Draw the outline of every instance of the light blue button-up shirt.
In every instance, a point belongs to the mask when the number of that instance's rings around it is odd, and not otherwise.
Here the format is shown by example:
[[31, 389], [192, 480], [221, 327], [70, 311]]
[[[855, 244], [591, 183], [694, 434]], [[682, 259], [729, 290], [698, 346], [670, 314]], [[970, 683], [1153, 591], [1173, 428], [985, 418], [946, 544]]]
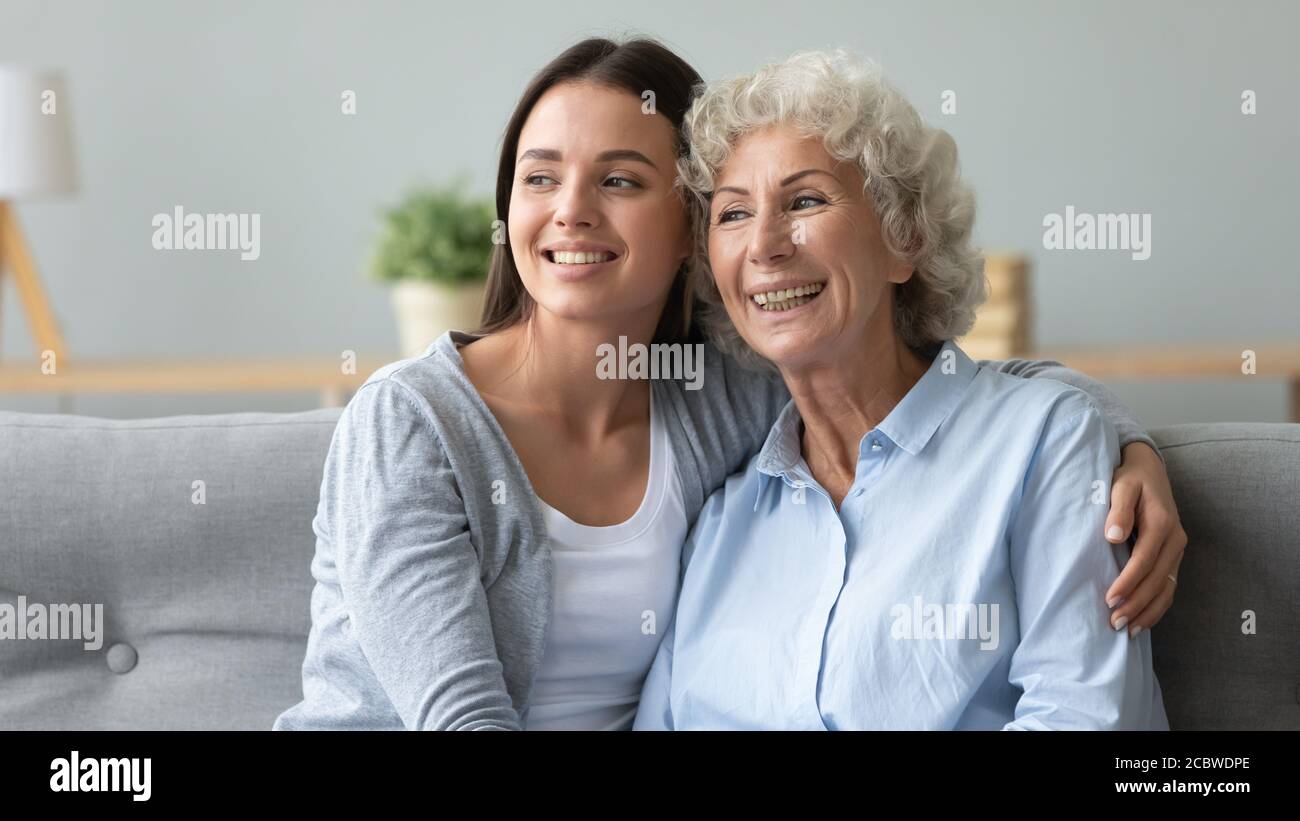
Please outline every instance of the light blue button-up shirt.
[[684, 575], [676, 609], [643, 688], [635, 729], [972, 729], [1025, 728], [1168, 729], [1147, 630], [1134, 639], [1110, 626], [1105, 594], [1128, 556], [1128, 547], [1110, 545], [1102, 536], [1119, 449], [1113, 428], [1085, 392], [1048, 379], [1023, 380], [979, 367], [956, 346], [946, 342], [925, 374], [884, 420], [861, 440], [854, 481], [838, 511], [801, 456], [801, 418], [793, 401], [784, 409], [760, 453], [709, 498], [683, 550]]

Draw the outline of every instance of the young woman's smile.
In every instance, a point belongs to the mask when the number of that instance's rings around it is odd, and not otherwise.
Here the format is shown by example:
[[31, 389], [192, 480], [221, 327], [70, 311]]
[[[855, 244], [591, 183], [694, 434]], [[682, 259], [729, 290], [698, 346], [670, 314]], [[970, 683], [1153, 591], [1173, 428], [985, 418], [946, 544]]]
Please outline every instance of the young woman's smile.
[[623, 256], [609, 246], [586, 242], [566, 242], [553, 243], [542, 250], [542, 257], [547, 265], [552, 266], [551, 275], [565, 282], [577, 282], [604, 272]]
[[551, 88], [538, 100], [520, 134], [518, 160], [508, 219], [511, 247], [524, 285], [543, 312], [571, 319], [617, 318], [635, 314], [658, 316], [677, 272], [691, 251], [691, 237], [682, 201], [673, 186], [676, 177], [674, 131], [670, 122], [660, 114], [643, 112], [640, 98], [623, 90], [585, 82], [565, 82]]

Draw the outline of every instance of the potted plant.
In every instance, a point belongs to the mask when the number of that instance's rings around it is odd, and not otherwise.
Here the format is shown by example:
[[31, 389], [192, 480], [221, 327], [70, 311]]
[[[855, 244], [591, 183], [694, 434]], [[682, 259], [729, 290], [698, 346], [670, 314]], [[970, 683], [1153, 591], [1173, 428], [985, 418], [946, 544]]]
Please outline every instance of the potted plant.
[[442, 187], [420, 187], [410, 192], [400, 204], [384, 213], [384, 230], [377, 247], [371, 271], [373, 279], [393, 284], [392, 296], [404, 358], [420, 355], [434, 340], [448, 330], [472, 330], [479, 325], [492, 246], [495, 212], [491, 202], [465, 195], [462, 182]]

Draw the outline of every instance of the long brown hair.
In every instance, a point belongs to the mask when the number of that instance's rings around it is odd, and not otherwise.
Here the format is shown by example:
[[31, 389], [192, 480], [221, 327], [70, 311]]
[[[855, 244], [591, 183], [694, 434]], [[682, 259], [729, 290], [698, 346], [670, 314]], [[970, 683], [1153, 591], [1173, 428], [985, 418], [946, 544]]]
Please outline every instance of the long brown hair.
[[[674, 148], [679, 157], [685, 149], [680, 129], [691, 102], [703, 86], [703, 79], [688, 63], [654, 39], [638, 38], [620, 44], [606, 38], [590, 38], [573, 45], [541, 69], [526, 88], [509, 121], [503, 137], [496, 190], [497, 219], [508, 222], [520, 134], [535, 104], [547, 90], [565, 81], [586, 81], [628, 91], [640, 98], [646, 90], [653, 91], [655, 111], [665, 116], [674, 128]], [[494, 245], [487, 282], [485, 302], [478, 334], [499, 331], [529, 319], [535, 303], [523, 285], [508, 241]], [[691, 290], [688, 286], [690, 261], [678, 271], [655, 335], [655, 341], [670, 342], [687, 338], [691, 331]]]

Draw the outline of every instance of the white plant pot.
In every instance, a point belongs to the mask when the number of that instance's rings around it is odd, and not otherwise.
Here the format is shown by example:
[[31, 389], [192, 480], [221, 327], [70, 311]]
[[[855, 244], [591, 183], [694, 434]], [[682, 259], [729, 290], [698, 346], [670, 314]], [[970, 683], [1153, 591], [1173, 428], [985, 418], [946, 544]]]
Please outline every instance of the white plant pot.
[[485, 282], [473, 282], [460, 285], [448, 285], [419, 281], [399, 281], [392, 287], [392, 296], [402, 350], [401, 358], [420, 356], [431, 343], [448, 330], [472, 331], [479, 326], [485, 291]]

